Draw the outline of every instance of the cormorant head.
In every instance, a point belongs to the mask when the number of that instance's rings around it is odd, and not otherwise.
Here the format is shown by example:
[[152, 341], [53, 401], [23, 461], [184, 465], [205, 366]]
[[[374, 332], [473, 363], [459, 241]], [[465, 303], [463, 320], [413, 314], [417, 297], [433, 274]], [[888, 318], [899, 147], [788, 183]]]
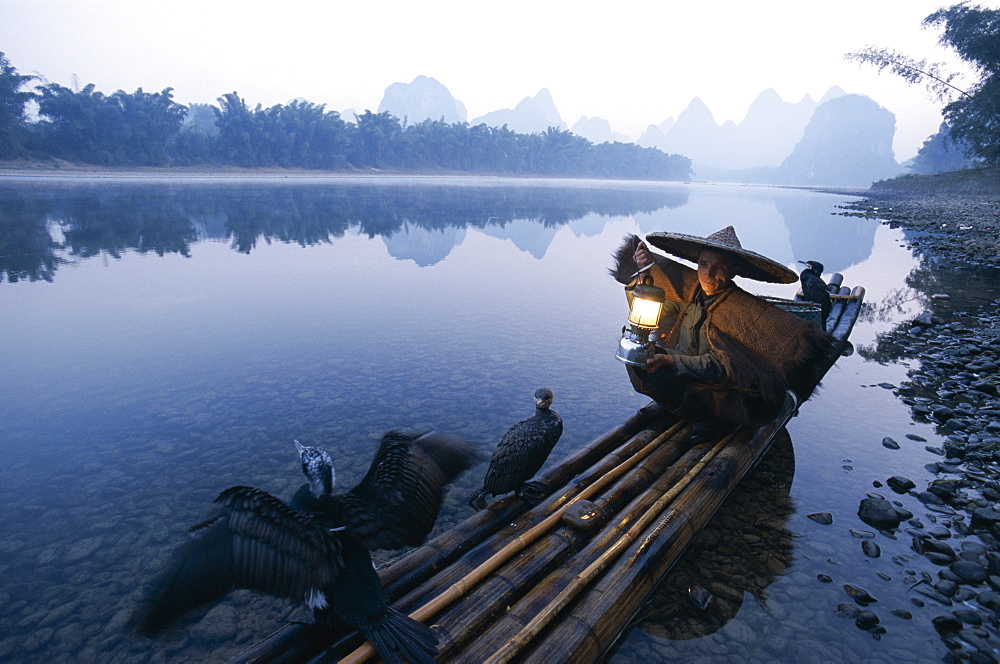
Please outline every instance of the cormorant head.
[[327, 451], [317, 447], [304, 446], [295, 439], [294, 443], [299, 453], [303, 473], [309, 481], [311, 492], [317, 497], [331, 495], [335, 482], [335, 472], [333, 466], [332, 459]]
[[817, 276], [821, 276], [824, 270], [823, 264], [817, 261], [810, 260], [810, 261], [801, 261], [797, 261], [807, 266], [806, 270], [807, 269]]
[[553, 392], [548, 388], [543, 388], [536, 389], [534, 396], [536, 407], [542, 409], [548, 409], [552, 403], [553, 397]]

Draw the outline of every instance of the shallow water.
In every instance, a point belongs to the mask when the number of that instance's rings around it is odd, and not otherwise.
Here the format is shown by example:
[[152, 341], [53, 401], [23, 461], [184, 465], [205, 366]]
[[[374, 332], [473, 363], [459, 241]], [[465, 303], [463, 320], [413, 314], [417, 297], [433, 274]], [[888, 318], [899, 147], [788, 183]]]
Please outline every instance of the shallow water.
[[[873, 345], [877, 334], [927, 305], [905, 280], [917, 266], [900, 230], [836, 213], [843, 196], [793, 190], [727, 186], [576, 181], [517, 181], [469, 178], [295, 180], [64, 180], [0, 178], [0, 316], [4, 329], [0, 362], [0, 533], [0, 661], [222, 661], [281, 625], [295, 607], [242, 592], [153, 642], [128, 634], [125, 623], [142, 587], [220, 489], [247, 483], [287, 497], [301, 482], [292, 439], [330, 448], [342, 487], [358, 482], [380, 435], [390, 428], [447, 430], [466, 436], [489, 449], [509, 425], [531, 413], [534, 388], [549, 385], [567, 428], [552, 457], [557, 458], [607, 431], [647, 401], [632, 391], [613, 353], [626, 312], [621, 289], [607, 274], [611, 254], [625, 234], [667, 229], [704, 236], [732, 222], [746, 247], [786, 263], [814, 258], [867, 290], [873, 308], [851, 336], [855, 346]], [[760, 512], [761, 534], [781, 533], [763, 574], [735, 575], [725, 582], [746, 598], [708, 636], [678, 640], [648, 619], [626, 635], [614, 660], [875, 661], [938, 659], [947, 651], [929, 627], [930, 614], [897, 621], [887, 609], [908, 602], [904, 585], [875, 575], [902, 576], [888, 554], [868, 559], [847, 529], [865, 527], [854, 515], [872, 480], [899, 473], [916, 479], [928, 459], [922, 444], [890, 452], [879, 441], [912, 432], [934, 441], [933, 426], [915, 423], [890, 391], [875, 385], [900, 382], [907, 367], [871, 361], [856, 353], [837, 362], [820, 391], [788, 426], [795, 464], [776, 514]], [[845, 600], [842, 583], [862, 585], [883, 602], [886, 633], [878, 642], [832, 611]], [[456, 482], [436, 528], [443, 529], [471, 514], [464, 501], [486, 469], [479, 467]], [[791, 298], [795, 286], [761, 288], [750, 282], [747, 289]], [[834, 513], [834, 525], [822, 527], [805, 517], [820, 510]], [[909, 545], [879, 538], [884, 551]], [[819, 584], [817, 573], [832, 575], [836, 583]]]

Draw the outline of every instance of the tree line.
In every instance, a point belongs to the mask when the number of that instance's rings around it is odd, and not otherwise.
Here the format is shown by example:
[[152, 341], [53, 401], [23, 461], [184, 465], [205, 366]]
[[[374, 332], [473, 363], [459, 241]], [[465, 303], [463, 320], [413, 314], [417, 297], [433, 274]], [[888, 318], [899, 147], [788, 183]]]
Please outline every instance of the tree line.
[[[428, 120], [409, 125], [388, 113], [365, 112], [349, 122], [323, 105], [300, 101], [265, 108], [259, 104], [251, 108], [235, 91], [221, 96], [217, 105], [176, 103], [172, 87], [153, 93], [145, 91], [102, 93], [91, 83], [76, 91], [54, 82], [29, 87], [38, 77], [20, 74], [0, 51], [0, 159], [51, 158], [108, 166], [226, 165], [249, 168], [350, 169], [418, 170], [514, 175], [679, 180], [691, 178], [690, 159], [629, 143], [595, 144], [568, 131], [552, 128], [537, 134], [516, 133], [507, 128]], [[32, 102], [37, 103], [37, 120], [30, 122], [27, 110]]]

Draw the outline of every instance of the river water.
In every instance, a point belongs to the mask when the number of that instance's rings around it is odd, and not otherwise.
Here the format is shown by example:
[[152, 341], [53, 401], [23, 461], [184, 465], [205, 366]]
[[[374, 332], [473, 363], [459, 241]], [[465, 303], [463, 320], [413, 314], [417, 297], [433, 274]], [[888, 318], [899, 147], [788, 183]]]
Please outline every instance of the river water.
[[[850, 531], [864, 528], [855, 511], [873, 482], [898, 473], [917, 479], [929, 459], [923, 442], [888, 451], [882, 437], [941, 439], [932, 426], [915, 422], [889, 388], [905, 378], [906, 365], [878, 362], [871, 350], [879, 333], [924, 310], [928, 296], [907, 286], [907, 276], [920, 267], [898, 229], [839, 213], [846, 196], [789, 189], [698, 184], [462, 178], [4, 178], [0, 180], [0, 423], [0, 661], [202, 662], [223, 660], [282, 625], [294, 607], [242, 592], [153, 642], [127, 633], [126, 621], [145, 584], [222, 488], [248, 483], [287, 498], [302, 481], [292, 439], [331, 450], [343, 488], [360, 480], [378, 440], [387, 429], [438, 429], [467, 436], [489, 450], [511, 424], [531, 414], [534, 388], [550, 386], [566, 429], [551, 458], [559, 458], [616, 425], [648, 400], [632, 392], [613, 351], [627, 312], [622, 288], [607, 275], [611, 254], [626, 234], [668, 230], [704, 236], [732, 223], [744, 246], [794, 267], [797, 260], [818, 260], [850, 286], [865, 285], [870, 306], [851, 337], [857, 352], [840, 360], [788, 428], [789, 435], [727, 506], [621, 641], [611, 661], [937, 661], [948, 651], [929, 625], [934, 612], [913, 608], [902, 579], [904, 568], [930, 564], [906, 558], [909, 543], [879, 535], [883, 556], [868, 558]], [[835, 613], [849, 582], [874, 594], [885, 633], [878, 639]], [[464, 500], [483, 477], [479, 466], [454, 484], [437, 530], [470, 516]], [[740, 283], [753, 292], [792, 297], [795, 287]], [[704, 611], [685, 598], [691, 588], [707, 589], [713, 598]], [[806, 515], [831, 512], [834, 524], [821, 526]]]

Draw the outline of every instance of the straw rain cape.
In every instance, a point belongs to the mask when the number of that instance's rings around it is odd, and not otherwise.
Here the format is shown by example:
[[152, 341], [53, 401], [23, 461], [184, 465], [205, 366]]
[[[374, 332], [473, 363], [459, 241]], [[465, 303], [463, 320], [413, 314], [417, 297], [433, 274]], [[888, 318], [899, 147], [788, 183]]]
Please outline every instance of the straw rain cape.
[[[822, 373], [832, 360], [835, 338], [806, 321], [734, 286], [718, 297], [708, 308], [706, 323], [707, 339], [724, 364], [726, 374], [719, 382], [691, 384], [682, 406], [705, 411], [711, 415], [734, 423], [760, 426], [775, 417], [781, 407], [786, 390], [791, 389], [800, 402], [808, 398]], [[664, 289], [667, 299], [690, 304], [700, 287], [697, 271], [659, 254], [653, 254], [656, 265], [649, 272], [656, 286]], [[629, 285], [638, 268], [632, 255], [640, 238], [630, 234], [614, 255], [615, 263], [610, 272], [619, 283]], [[680, 326], [680, 319], [658, 344], [665, 349], [677, 346]], [[636, 390], [659, 399], [629, 366], [629, 376]]]

